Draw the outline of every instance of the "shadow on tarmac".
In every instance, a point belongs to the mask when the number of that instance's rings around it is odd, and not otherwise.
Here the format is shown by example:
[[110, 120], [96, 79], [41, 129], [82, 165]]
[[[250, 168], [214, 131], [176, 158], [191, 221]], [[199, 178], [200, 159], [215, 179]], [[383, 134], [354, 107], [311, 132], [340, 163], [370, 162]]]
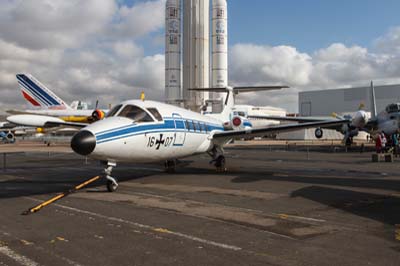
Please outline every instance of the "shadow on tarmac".
[[393, 226], [400, 223], [400, 198], [389, 195], [380, 195], [371, 193], [359, 192], [348, 190], [318, 186], [310, 186], [295, 191], [291, 193], [291, 197], [301, 197], [338, 209], [360, 216], [382, 222]]

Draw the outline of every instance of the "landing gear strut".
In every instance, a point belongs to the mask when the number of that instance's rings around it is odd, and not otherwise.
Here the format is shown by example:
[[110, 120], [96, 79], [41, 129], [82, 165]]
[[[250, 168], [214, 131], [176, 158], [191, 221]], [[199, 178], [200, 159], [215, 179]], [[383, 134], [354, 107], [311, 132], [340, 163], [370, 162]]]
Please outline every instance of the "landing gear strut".
[[166, 160], [164, 164], [166, 172], [169, 173], [173, 173], [175, 172], [176, 164], [176, 160]]
[[221, 147], [217, 146], [214, 146], [212, 150], [208, 153], [213, 159], [210, 162], [210, 164], [214, 164], [214, 165], [216, 168], [217, 172], [225, 172], [227, 171], [226, 164], [225, 156], [223, 155], [223, 151]]
[[116, 163], [108, 162], [107, 161], [107, 166], [104, 170], [104, 173], [107, 180], [107, 190], [110, 192], [114, 192], [117, 188], [118, 186], [117, 179], [111, 176], [112, 169], [116, 166]]

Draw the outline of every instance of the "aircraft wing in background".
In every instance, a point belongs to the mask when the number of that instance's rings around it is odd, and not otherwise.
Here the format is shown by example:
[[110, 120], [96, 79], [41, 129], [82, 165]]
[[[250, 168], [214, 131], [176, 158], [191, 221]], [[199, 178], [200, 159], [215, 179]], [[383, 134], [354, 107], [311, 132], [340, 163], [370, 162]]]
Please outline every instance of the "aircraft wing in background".
[[67, 122], [59, 118], [50, 116], [36, 115], [22, 114], [20, 115], [14, 115], [7, 117], [7, 121], [14, 124], [19, 125], [33, 127], [41, 127], [45, 128], [54, 127], [63, 127], [61, 126], [72, 127], [81, 128], [86, 126], [89, 124], [85, 123]]
[[252, 129], [236, 130], [225, 131], [221, 132], [217, 132], [212, 135], [213, 140], [217, 141], [219, 140], [224, 141], [236, 137], [254, 137], [286, 132], [295, 131], [301, 129], [322, 127], [322, 128], [326, 127], [330, 127], [341, 126], [344, 124], [350, 123], [348, 119], [344, 119], [340, 120], [336, 119], [334, 120], [329, 120], [313, 122], [309, 122], [294, 124], [290, 124], [274, 126], [269, 127]]

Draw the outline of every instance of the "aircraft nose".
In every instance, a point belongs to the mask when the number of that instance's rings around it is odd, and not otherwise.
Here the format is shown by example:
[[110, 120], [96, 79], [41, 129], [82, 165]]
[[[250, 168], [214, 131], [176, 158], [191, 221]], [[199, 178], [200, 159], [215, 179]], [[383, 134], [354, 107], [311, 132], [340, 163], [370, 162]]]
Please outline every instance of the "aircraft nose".
[[94, 135], [89, 131], [85, 130], [81, 130], [83, 131], [80, 131], [74, 135], [71, 141], [71, 148], [77, 153], [85, 156], [90, 154], [95, 149], [96, 143], [96, 139]]

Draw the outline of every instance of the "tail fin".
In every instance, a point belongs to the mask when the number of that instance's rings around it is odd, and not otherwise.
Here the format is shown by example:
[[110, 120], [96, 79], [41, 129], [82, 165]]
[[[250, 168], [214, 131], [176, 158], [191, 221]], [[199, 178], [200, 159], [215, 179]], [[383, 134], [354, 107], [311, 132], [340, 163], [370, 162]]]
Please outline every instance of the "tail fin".
[[211, 88], [193, 88], [188, 90], [192, 90], [197, 91], [220, 92], [226, 92], [227, 94], [226, 99], [225, 97], [224, 107], [222, 111], [219, 115], [223, 121], [227, 121], [230, 120], [230, 116], [232, 112], [232, 110], [234, 106], [234, 95], [244, 92], [268, 91], [273, 90], [278, 90], [284, 88], [290, 88], [287, 86], [283, 86], [277, 85], [279, 86], [253, 86], [233, 87]]
[[35, 106], [39, 106], [47, 108], [60, 109], [71, 109], [71, 107], [67, 105], [64, 101], [55, 94], [31, 75], [29, 74], [17, 74], [16, 77], [18, 82], [21, 87], [23, 97], [33, 105]]
[[373, 81], [371, 81], [371, 86], [370, 84], [371, 90], [371, 119], [373, 119], [377, 116], [376, 103], [375, 92], [374, 88]]

